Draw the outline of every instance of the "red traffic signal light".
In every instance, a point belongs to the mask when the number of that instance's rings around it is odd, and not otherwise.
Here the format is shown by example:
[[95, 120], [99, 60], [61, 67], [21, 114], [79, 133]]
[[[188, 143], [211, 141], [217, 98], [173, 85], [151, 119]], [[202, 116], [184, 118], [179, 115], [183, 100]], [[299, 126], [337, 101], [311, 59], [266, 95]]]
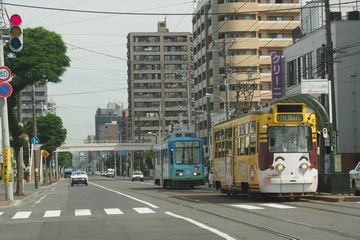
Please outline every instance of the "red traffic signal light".
[[22, 22], [22, 21], [21, 17], [17, 14], [15, 14], [10, 17], [10, 42], [9, 40], [10, 49], [14, 52], [20, 52], [23, 46], [23, 31], [21, 26]]

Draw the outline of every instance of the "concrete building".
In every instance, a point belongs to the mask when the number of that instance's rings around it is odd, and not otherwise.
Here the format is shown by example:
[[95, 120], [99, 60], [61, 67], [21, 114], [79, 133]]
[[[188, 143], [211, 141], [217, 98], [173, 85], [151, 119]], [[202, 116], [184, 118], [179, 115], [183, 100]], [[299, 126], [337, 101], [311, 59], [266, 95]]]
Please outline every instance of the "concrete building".
[[99, 139], [106, 142], [110, 142], [119, 141], [120, 135], [119, 128], [119, 124], [116, 122], [118, 121], [114, 121], [110, 123], [106, 123], [102, 125], [101, 125], [99, 133]]
[[[342, 159], [335, 165], [335, 171], [347, 173], [353, 168], [360, 157], [360, 112], [358, 108], [360, 105], [360, 45], [359, 41], [360, 37], [360, 33], [359, 28], [360, 24], [359, 20], [349, 20], [345, 21], [336, 21], [332, 22], [331, 26], [333, 46], [335, 51], [334, 60], [334, 67], [336, 114], [333, 118], [336, 118], [338, 134], [337, 151], [340, 155]], [[325, 74], [325, 61], [322, 55], [322, 45], [326, 43], [325, 29], [323, 27], [312, 32], [297, 40], [295, 44], [289, 47], [284, 50], [286, 89], [286, 95], [289, 96], [301, 93], [301, 86], [307, 85], [305, 79], [315, 79], [327, 77]], [[325, 160], [324, 173], [330, 173], [329, 162]], [[329, 109], [328, 100], [324, 105]], [[314, 97], [319, 98], [316, 94]]]
[[[44, 116], [48, 113], [47, 109], [48, 103], [48, 89], [47, 84], [36, 84], [35, 87], [35, 103], [36, 117]], [[26, 89], [22, 90], [20, 94], [21, 118], [21, 122], [26, 123], [29, 119], [33, 117], [33, 109], [32, 111], [33, 103], [32, 99], [33, 93], [33, 87], [29, 85]]]
[[104, 135], [100, 134], [105, 132], [104, 127], [106, 124], [114, 124], [114, 121], [117, 125], [117, 130], [112, 130], [117, 131], [112, 134], [112, 136], [113, 136], [111, 140], [115, 141], [116, 140], [118, 141], [120, 137], [119, 135], [120, 133], [118, 130], [122, 128], [123, 123], [122, 118], [122, 106], [116, 103], [108, 103], [107, 108], [101, 109], [103, 108], [98, 108], [96, 112], [95, 119], [95, 139], [98, 141], [106, 140], [108, 141], [110, 140], [108, 135], [105, 135], [107, 139], [103, 139]]
[[293, 30], [299, 26], [299, 10], [301, 5], [298, 0], [241, 0], [237, 1], [223, 0], [200, 0], [195, 10], [196, 14], [193, 18], [194, 58], [194, 80], [196, 124], [197, 136], [204, 138], [209, 144], [210, 128], [214, 122], [223, 120], [259, 105], [272, 100], [271, 85], [271, 65], [270, 52], [281, 52], [283, 48], [293, 43], [292, 36]]
[[[307, 1], [303, 8], [301, 12], [301, 29], [303, 34], [306, 34], [324, 26], [325, 26], [325, 11], [324, 0], [319, 0], [317, 1]], [[330, 12], [331, 10], [330, 16], [331, 20], [345, 20], [349, 17], [357, 18], [358, 20], [359, 15], [355, 13], [355, 14], [350, 13], [353, 11], [359, 10], [360, 6], [360, 1], [348, 0], [329, 0], [330, 8]], [[355, 18], [351, 20], [356, 20]]]
[[184, 124], [189, 124], [191, 120], [191, 93], [192, 65], [192, 49], [191, 45], [192, 39], [191, 33], [187, 32], [171, 32], [167, 29], [165, 21], [158, 23], [158, 27], [157, 32], [132, 32], [128, 34], [128, 93], [129, 113], [131, 125], [131, 139], [134, 140], [153, 140], [156, 138], [148, 134], [148, 132], [165, 135], [167, 131], [166, 126], [177, 123], [182, 120]]

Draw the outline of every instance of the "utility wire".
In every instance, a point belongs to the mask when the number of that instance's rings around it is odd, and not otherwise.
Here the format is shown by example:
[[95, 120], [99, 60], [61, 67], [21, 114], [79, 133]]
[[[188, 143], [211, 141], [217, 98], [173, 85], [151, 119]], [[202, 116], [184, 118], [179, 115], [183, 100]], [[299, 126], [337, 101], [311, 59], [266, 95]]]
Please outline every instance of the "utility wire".
[[[3, 5], [28, 8], [39, 9], [43, 10], [60, 11], [69, 12], [82, 13], [99, 14], [120, 15], [124, 15], [147, 16], [181, 16], [185, 15], [194, 16], [198, 13], [159, 13], [137, 12], [127, 12], [105, 11], [86, 10], [78, 9], [57, 8], [40, 6], [20, 4], [8, 3], [3, 3]], [[285, 8], [281, 9], [268, 10], [256, 11], [251, 11], [243, 12], [241, 13], [261, 13], [276, 12], [290, 10], [298, 10], [312, 8], [319, 8], [319, 6], [309, 6], [307, 7], [294, 7], [286, 9]], [[208, 13], [208, 15], [227, 15], [231, 14], [236, 15], [240, 13], [236, 12], [218, 12]], [[355, 3], [358, 1], [350, 1], [352, 2], [330, 4], [330, 6], [344, 5], [349, 4]]]

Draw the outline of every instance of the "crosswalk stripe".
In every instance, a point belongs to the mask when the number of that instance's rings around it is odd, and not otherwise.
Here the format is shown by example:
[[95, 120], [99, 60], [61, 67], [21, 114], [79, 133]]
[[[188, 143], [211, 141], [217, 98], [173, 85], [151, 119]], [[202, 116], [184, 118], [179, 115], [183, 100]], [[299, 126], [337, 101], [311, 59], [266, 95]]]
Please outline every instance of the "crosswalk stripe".
[[109, 209], [104, 209], [104, 211], [105, 211], [107, 215], [119, 215], [124, 213], [118, 208], [107, 208]]
[[12, 218], [13, 219], [25, 219], [29, 218], [32, 212], [30, 211], [19, 211], [21, 212], [17, 212]]
[[232, 206], [240, 208], [241, 208], [252, 210], [263, 209], [265, 208], [249, 205], [244, 204], [241, 204], [237, 205], [230, 205]]
[[43, 217], [45, 218], [50, 217], [59, 217], [61, 213], [61, 210], [48, 210], [50, 211], [46, 211]]
[[75, 216], [87, 216], [91, 215], [91, 213], [90, 209], [75, 209]]
[[268, 204], [261, 204], [259, 205], [266, 206], [275, 208], [284, 209], [289, 209], [296, 208], [296, 207], [284, 205], [280, 204], [270, 203]]
[[155, 212], [149, 208], [133, 208], [134, 210], [140, 214], [144, 214], [153, 213]]

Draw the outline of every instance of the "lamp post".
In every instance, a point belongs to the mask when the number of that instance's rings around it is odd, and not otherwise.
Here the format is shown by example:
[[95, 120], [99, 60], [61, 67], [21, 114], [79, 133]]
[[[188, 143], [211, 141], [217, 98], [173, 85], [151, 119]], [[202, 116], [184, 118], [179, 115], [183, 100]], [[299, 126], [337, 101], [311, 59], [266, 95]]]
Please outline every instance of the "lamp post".
[[156, 142], [154, 143], [158, 143], [158, 139], [160, 138], [159, 134], [151, 132], [147, 132], [148, 135], [152, 135], [156, 137]]

